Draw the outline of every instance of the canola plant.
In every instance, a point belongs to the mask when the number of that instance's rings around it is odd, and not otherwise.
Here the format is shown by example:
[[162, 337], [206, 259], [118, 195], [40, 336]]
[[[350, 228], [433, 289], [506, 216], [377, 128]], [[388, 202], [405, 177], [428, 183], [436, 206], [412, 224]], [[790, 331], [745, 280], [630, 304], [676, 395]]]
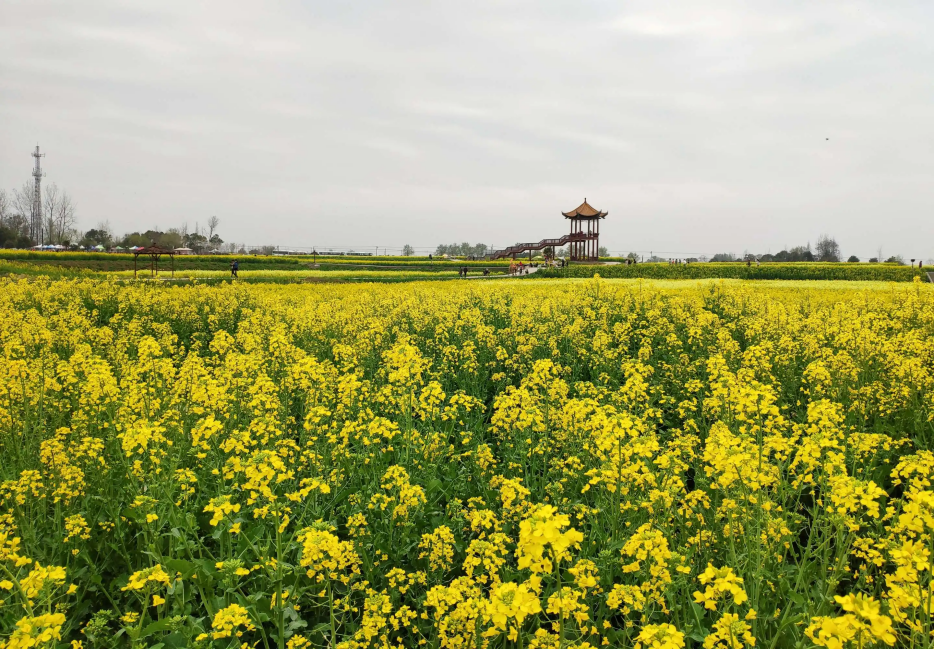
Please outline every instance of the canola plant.
[[176, 287], [42, 279], [0, 282], [0, 647], [331, 647], [555, 648], [634, 647], [638, 649], [925, 646], [932, 644], [932, 548], [934, 544], [934, 293], [930, 286], [741, 283], [490, 282], [319, 286], [237, 285]]

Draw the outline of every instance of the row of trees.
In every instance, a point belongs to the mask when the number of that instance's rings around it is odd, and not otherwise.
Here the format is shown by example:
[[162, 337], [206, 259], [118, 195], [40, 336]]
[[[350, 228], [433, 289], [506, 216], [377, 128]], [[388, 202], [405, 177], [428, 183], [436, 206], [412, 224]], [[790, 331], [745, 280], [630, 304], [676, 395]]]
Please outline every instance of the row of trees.
[[42, 194], [41, 214], [33, 216], [33, 201], [34, 189], [30, 183], [25, 183], [21, 188], [10, 191], [0, 189], [0, 246], [9, 247], [28, 247], [37, 243], [70, 245], [80, 234], [75, 230], [76, 220], [76, 205], [70, 195], [53, 183], [45, 184]]
[[189, 231], [187, 224], [164, 231], [154, 229], [141, 232], [133, 232], [117, 236], [106, 221], [83, 233], [77, 229], [76, 204], [69, 194], [54, 183], [45, 184], [42, 194], [41, 216], [33, 218], [33, 184], [25, 183], [21, 188], [10, 191], [0, 189], [0, 248], [26, 248], [39, 244], [91, 247], [101, 246], [107, 250], [115, 247], [154, 246], [173, 248], [187, 247], [199, 253], [214, 251], [233, 252], [238, 246], [226, 244], [216, 231], [220, 222], [217, 216], [209, 217], [205, 230], [196, 225], [194, 231]]
[[170, 228], [165, 231], [153, 229], [142, 232], [130, 232], [117, 238], [107, 223], [103, 223], [85, 233], [78, 244], [84, 247], [92, 247], [101, 246], [107, 249], [119, 246], [124, 248], [157, 246], [166, 249], [189, 248], [198, 253], [217, 251], [234, 252], [238, 246], [234, 244], [226, 244], [217, 231], [220, 221], [215, 215], [208, 219], [206, 229], [202, 229], [197, 223], [193, 231], [189, 231], [187, 223], [177, 228]]
[[[839, 245], [833, 237], [825, 234], [819, 237], [814, 248], [808, 243], [802, 246], [796, 246], [773, 254], [769, 253], [763, 254], [745, 253], [742, 257], [729, 253], [719, 253], [713, 256], [709, 261], [718, 262], [745, 261], [776, 262], [839, 262], [844, 259]], [[882, 262], [889, 263], [904, 263], [903, 257], [896, 255], [884, 259], [880, 250], [876, 257], [872, 257], [867, 260], [872, 263]], [[860, 258], [851, 254], [845, 261], [850, 262], [861, 262]], [[697, 259], [690, 259], [687, 261], [697, 261]]]
[[459, 244], [444, 244], [438, 245], [435, 252], [435, 256], [441, 256], [446, 255], [454, 257], [474, 257], [479, 258], [485, 256], [490, 250], [488, 246], [482, 243], [472, 244], [464, 242]]

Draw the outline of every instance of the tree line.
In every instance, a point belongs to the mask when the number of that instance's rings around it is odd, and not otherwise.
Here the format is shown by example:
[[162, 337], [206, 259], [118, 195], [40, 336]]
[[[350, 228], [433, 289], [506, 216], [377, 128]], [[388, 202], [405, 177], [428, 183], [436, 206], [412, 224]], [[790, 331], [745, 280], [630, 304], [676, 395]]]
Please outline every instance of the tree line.
[[188, 248], [197, 253], [216, 251], [235, 252], [237, 245], [225, 243], [217, 231], [221, 220], [217, 217], [213, 216], [208, 219], [204, 230], [197, 224], [192, 232], [185, 223], [180, 227], [169, 228], [165, 231], [152, 229], [141, 232], [136, 231], [116, 236], [106, 222], [84, 233], [79, 245], [90, 248], [98, 246], [108, 249], [119, 247], [123, 248], [155, 246], [166, 249]]
[[[781, 250], [777, 253], [754, 254], [748, 252], [741, 256], [730, 253], [717, 253], [709, 260], [713, 262], [753, 261], [766, 262], [843, 262], [843, 255], [837, 241], [831, 236], [824, 234], [818, 238], [813, 250], [810, 243]], [[896, 255], [884, 259], [880, 249], [878, 256], [867, 259], [871, 263], [904, 263], [903, 257]], [[860, 258], [855, 255], [851, 255], [845, 261], [850, 262], [861, 262]], [[698, 259], [688, 259], [687, 261], [698, 261]]]
[[68, 192], [58, 187], [56, 183], [46, 184], [42, 190], [41, 214], [33, 215], [33, 204], [34, 190], [32, 184], [27, 182], [20, 188], [8, 192], [0, 188], [0, 247], [11, 247], [24, 248], [39, 244], [56, 244], [69, 245], [81, 234], [75, 229], [76, 221], [76, 205]]

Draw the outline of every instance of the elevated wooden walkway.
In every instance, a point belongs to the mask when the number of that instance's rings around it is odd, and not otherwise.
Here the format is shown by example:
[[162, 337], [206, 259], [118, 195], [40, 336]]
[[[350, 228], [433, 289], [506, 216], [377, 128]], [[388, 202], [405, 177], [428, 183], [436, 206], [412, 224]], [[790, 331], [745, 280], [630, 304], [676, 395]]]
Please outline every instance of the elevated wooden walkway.
[[545, 239], [535, 243], [520, 243], [492, 253], [489, 255], [490, 260], [494, 260], [509, 257], [513, 257], [524, 252], [541, 250], [547, 247], [557, 248], [573, 241], [583, 241], [587, 240], [591, 237], [585, 233], [580, 232], [565, 235], [559, 238]]

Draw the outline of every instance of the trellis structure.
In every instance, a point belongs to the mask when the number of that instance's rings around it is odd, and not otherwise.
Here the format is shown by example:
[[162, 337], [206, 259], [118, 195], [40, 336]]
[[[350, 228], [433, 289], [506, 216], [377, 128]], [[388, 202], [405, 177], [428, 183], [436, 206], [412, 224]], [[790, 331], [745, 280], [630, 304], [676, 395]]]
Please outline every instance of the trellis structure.
[[134, 278], [137, 278], [137, 261], [139, 256], [149, 256], [150, 264], [151, 277], [156, 277], [158, 274], [158, 267], [159, 259], [164, 255], [168, 255], [171, 260], [171, 271], [173, 279], [174, 277], [174, 261], [175, 251], [154, 246], [139, 248], [133, 252], [134, 256]]

